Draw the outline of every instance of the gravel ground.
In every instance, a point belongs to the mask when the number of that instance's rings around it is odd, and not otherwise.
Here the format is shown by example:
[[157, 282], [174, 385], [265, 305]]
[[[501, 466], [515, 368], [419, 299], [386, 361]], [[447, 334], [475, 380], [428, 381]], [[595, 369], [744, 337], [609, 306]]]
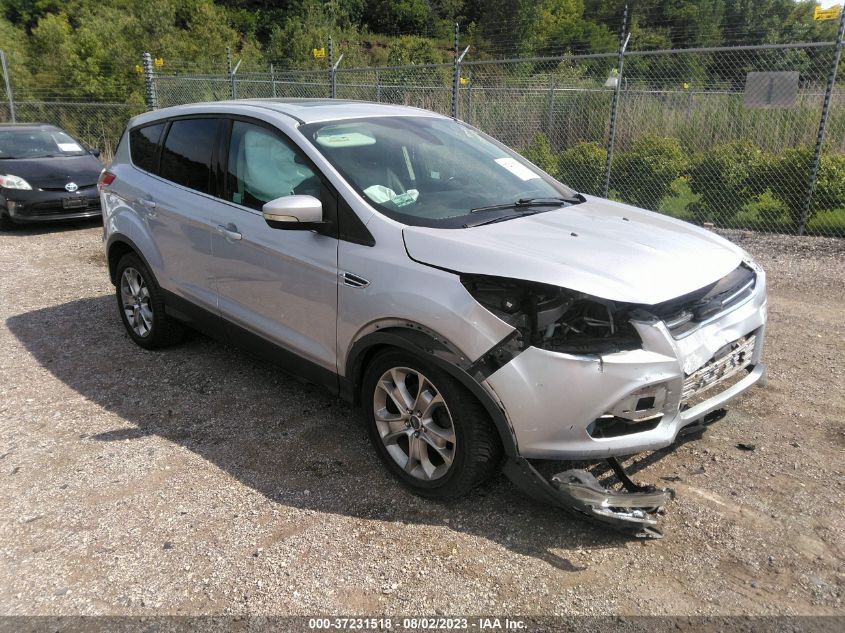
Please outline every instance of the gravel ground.
[[[661, 520], [667, 535], [662, 541], [631, 541], [570, 519], [558, 511], [526, 500], [501, 476], [467, 499], [447, 504], [428, 503], [405, 492], [381, 469], [355, 413], [317, 388], [305, 385], [237, 351], [196, 334], [178, 348], [151, 353], [133, 346], [120, 324], [101, 252], [100, 227], [92, 224], [0, 233], [0, 569], [0, 614], [466, 614], [843, 614], [845, 531], [845, 422], [845, 241], [734, 234], [768, 271], [770, 280], [769, 386], [746, 394], [700, 439], [659, 454], [635, 477], [674, 487], [678, 494]], [[753, 443], [754, 451], [739, 450], [737, 443]]]

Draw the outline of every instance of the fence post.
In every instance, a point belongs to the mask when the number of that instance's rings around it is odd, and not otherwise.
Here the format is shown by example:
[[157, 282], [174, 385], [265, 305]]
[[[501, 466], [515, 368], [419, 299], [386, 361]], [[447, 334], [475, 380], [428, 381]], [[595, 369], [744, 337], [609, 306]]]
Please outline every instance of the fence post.
[[459, 55], [459, 24], [455, 23], [454, 56], [454, 63], [451, 111], [452, 118], [457, 118], [458, 114], [460, 93], [461, 63], [463, 59], [470, 47], [468, 45]]
[[157, 108], [157, 98], [153, 70], [153, 63], [151, 55], [149, 52], [144, 52], [142, 57], [143, 63], [143, 70], [145, 86], [145, 98], [146, 104], [149, 110], [153, 110]]
[[10, 113], [10, 118], [12, 123], [16, 123], [16, 118], [13, 95], [11, 87], [11, 78], [10, 80], [8, 65], [4, 51], [0, 48], [0, 66], [1, 64], [5, 83], [6, 92], [8, 100]]
[[454, 56], [453, 79], [452, 93], [451, 114], [452, 118], [457, 118], [458, 104], [458, 93], [460, 78], [460, 63], [458, 58], [459, 54], [459, 23], [456, 22], [454, 26]]
[[380, 74], [379, 67], [375, 67], [375, 98], [376, 102], [381, 103], [381, 91]]
[[242, 59], [232, 68], [232, 62], [231, 47], [226, 47], [227, 64], [227, 68], [230, 84], [230, 99], [235, 100], [237, 97], [236, 74], [242, 60]]
[[330, 94], [330, 98], [335, 98], [336, 92], [336, 88], [334, 68], [333, 51], [333, 41], [330, 35], [328, 39], [329, 72]]
[[548, 108], [548, 112], [546, 120], [546, 135], [551, 144], [552, 138], [552, 132], [554, 120], [553, 111], [554, 113], [555, 97], [555, 88], [556, 84], [554, 79], [551, 79], [549, 87]]
[[331, 69], [331, 98], [334, 99], [336, 98], [337, 88], [337, 71], [340, 64], [343, 58], [344, 54], [341, 54], [333, 65]]
[[467, 91], [467, 106], [466, 110], [465, 119], [467, 123], [472, 124], [473, 104], [472, 98], [473, 86], [473, 80], [472, 73], [470, 70], [468, 79], [469, 81]]
[[805, 202], [798, 228], [798, 235], [804, 235], [812, 206], [812, 201], [815, 189], [829, 114], [831, 97], [835, 86], [843, 45], [843, 38], [845, 34], [845, 8], [843, 8], [840, 15], [840, 20], [831, 68], [828, 79], [817, 136]]
[[610, 179], [615, 138], [619, 98], [623, 79], [624, 55], [630, 35], [627, 31], [628, 13], [628, 5], [625, 6], [620, 34], [618, 60], [616, 83], [612, 100], [610, 121], [607, 146], [606, 151], [606, 161], [602, 194], [603, 197], [607, 198], [609, 194]]
[[230, 98], [234, 98], [231, 96], [232, 88], [232, 59], [231, 48], [227, 46], [226, 49], [227, 76], [229, 77], [230, 87]]
[[272, 98], [276, 98], [277, 94], [276, 93], [275, 76], [274, 71], [274, 66], [271, 62], [270, 67], [271, 84], [272, 92]]

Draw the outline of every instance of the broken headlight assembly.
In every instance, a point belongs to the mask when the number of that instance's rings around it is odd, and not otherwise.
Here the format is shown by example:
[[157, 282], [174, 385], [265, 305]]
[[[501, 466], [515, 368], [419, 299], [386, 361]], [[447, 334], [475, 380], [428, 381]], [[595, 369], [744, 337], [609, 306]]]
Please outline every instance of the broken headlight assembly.
[[575, 354], [601, 354], [641, 348], [641, 341], [630, 321], [630, 314], [637, 306], [610, 301], [554, 286], [504, 278], [474, 275], [461, 276], [462, 283], [479, 304], [516, 329], [515, 345], [521, 350], [531, 346], [557, 352]]

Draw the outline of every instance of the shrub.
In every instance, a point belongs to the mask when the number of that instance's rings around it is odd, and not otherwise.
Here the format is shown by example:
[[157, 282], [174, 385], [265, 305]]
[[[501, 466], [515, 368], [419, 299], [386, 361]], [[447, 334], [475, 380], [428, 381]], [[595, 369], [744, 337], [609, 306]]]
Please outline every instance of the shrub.
[[582, 142], [569, 147], [560, 154], [558, 160], [558, 172], [560, 180], [574, 189], [588, 194], [597, 195], [601, 193], [603, 182], [603, 177], [606, 159], [606, 150], [595, 142]]
[[727, 144], [716, 146], [693, 161], [689, 174], [690, 187], [694, 193], [700, 195], [700, 200], [689, 207], [695, 218], [700, 221], [711, 221], [721, 225], [729, 223], [742, 208], [763, 190], [761, 172], [766, 162], [766, 158], [758, 148], [748, 141], [733, 141]]
[[[805, 207], [807, 191], [812, 164], [812, 150], [806, 147], [786, 151], [771, 161], [767, 167], [764, 179], [774, 196], [782, 202], [787, 209], [792, 223], [796, 229], [800, 226]], [[837, 154], [823, 154], [821, 158], [811, 206], [808, 216], [808, 221], [819, 211], [833, 210], [845, 206], [845, 156]]]
[[549, 142], [546, 136], [542, 133], [538, 132], [533, 138], [530, 144], [520, 152], [526, 158], [555, 178], [559, 177], [557, 160], [552, 150]]
[[670, 192], [672, 182], [682, 175], [686, 168], [687, 160], [679, 141], [671, 137], [645, 136], [633, 142], [630, 148], [619, 153], [612, 166], [612, 180], [615, 188], [620, 194], [623, 200], [641, 207], [655, 210], [659, 208], [661, 202]]

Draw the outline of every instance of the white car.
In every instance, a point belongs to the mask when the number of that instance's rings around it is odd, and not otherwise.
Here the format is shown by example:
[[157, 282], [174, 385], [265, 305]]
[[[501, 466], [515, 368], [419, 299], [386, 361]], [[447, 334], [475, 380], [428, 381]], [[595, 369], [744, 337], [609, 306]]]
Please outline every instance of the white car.
[[606, 490], [585, 470], [569, 470], [547, 481], [529, 461], [602, 459], [670, 446], [682, 430], [708, 422], [727, 401], [764, 378], [761, 354], [766, 317], [765, 273], [743, 250], [709, 231], [659, 214], [575, 192], [500, 143], [459, 121], [415, 108], [335, 100], [248, 100], [180, 106], [146, 113], [131, 119], [111, 165], [100, 179], [107, 256], [120, 314], [133, 341], [148, 349], [174, 343], [185, 324], [241, 344], [362, 407], [373, 444], [389, 470], [416, 494], [441, 498], [462, 495], [497, 471], [504, 458], [507, 475], [529, 492], [611, 526], [655, 537], [654, 511], [668, 499], [669, 491], [637, 488], [611, 459], [627, 491]]

